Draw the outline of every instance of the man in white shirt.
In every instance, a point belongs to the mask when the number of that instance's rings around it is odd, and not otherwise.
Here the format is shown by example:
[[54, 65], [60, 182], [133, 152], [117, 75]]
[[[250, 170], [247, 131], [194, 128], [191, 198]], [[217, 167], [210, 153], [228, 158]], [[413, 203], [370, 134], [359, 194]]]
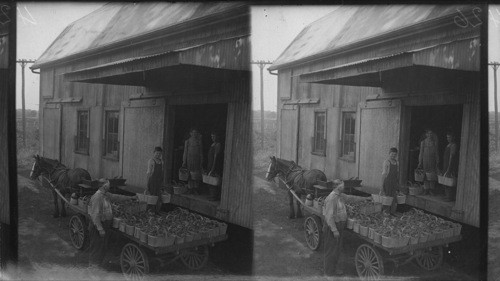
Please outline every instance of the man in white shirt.
[[324, 274], [327, 276], [343, 275], [343, 270], [341, 267], [341, 263], [343, 256], [342, 246], [343, 248], [344, 231], [347, 219], [347, 212], [345, 204], [346, 201], [363, 201], [370, 200], [370, 197], [362, 197], [344, 194], [344, 183], [338, 179], [333, 182], [337, 186], [325, 199], [323, 207], [323, 214], [326, 222], [323, 225], [324, 249]]
[[137, 198], [137, 196], [128, 196], [109, 193], [110, 186], [110, 182], [106, 180], [100, 180], [104, 183], [99, 189], [91, 198], [88, 207], [88, 212], [91, 218], [89, 225], [90, 248], [89, 249], [90, 255], [89, 260], [91, 267], [94, 267], [102, 265], [106, 252], [109, 240], [113, 217], [111, 202], [114, 201], [124, 201], [130, 199]]

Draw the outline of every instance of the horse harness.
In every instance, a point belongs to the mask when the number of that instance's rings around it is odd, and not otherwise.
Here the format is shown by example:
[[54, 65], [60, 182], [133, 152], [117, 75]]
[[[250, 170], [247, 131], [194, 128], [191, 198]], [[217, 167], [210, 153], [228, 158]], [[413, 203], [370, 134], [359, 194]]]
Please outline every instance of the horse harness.
[[68, 171], [69, 169], [65, 167], [61, 167], [57, 168], [55, 167], [51, 167], [51, 171], [50, 172], [47, 168], [48, 178], [49, 182], [55, 186], [57, 186], [57, 180], [62, 173]]
[[[292, 164], [288, 170], [285, 175], [285, 181], [286, 185], [290, 186], [295, 180], [299, 175], [304, 175], [302, 174], [306, 171], [303, 169], [297, 170], [294, 168], [299, 168], [301, 167], [292, 162]], [[289, 180], [288, 181], [286, 180], [291, 173], [297, 171], [301, 171], [298, 173]]]

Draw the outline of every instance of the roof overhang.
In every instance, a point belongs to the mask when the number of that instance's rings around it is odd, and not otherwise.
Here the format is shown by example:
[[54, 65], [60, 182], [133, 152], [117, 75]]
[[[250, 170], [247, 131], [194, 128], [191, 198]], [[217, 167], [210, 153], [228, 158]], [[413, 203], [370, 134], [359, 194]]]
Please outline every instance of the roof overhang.
[[397, 70], [417, 67], [422, 68], [443, 69], [465, 71], [479, 71], [479, 47], [480, 49], [479, 37], [473, 37], [454, 41], [420, 49], [379, 57], [362, 60], [328, 68], [299, 75], [300, 82], [313, 83], [377, 87], [381, 87], [383, 82], [382, 77], [382, 73]]
[[154, 71], [169, 68], [176, 68], [188, 65], [214, 69], [248, 71], [250, 70], [249, 59], [249, 40], [248, 36], [229, 38], [210, 43], [161, 53], [152, 55], [129, 58], [99, 65], [69, 72], [64, 74], [64, 79], [69, 82], [99, 83], [104, 84], [127, 85], [145, 86], [146, 80], [145, 74]]

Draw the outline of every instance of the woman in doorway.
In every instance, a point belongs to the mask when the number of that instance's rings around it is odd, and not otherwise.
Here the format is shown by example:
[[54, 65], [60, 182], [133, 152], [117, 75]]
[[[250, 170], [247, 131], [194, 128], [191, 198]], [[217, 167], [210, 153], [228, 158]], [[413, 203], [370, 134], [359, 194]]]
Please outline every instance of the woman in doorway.
[[[448, 145], [446, 146], [443, 158], [443, 166], [444, 176], [451, 177], [457, 177], [458, 165], [458, 145], [456, 144], [454, 134], [450, 132], [446, 134]], [[455, 200], [455, 196], [454, 191], [455, 187], [445, 186], [445, 196], [444, 201], [450, 202]]]
[[154, 209], [157, 212], [159, 212], [162, 204], [161, 197], [160, 199], [161, 194], [161, 190], [163, 183], [163, 168], [162, 151], [162, 147], [155, 147], [154, 152], [154, 156], [148, 161], [147, 178], [147, 193], [156, 196], [160, 196]]
[[192, 128], [190, 131], [190, 138], [185, 141], [184, 147], [183, 162], [182, 167], [186, 168], [190, 171], [190, 176], [188, 182], [188, 193], [193, 194], [198, 194], [200, 181], [202, 180], [202, 165], [203, 161], [202, 144], [202, 140], [201, 136], [196, 128]]
[[[222, 165], [223, 161], [222, 156], [222, 145], [219, 139], [219, 135], [215, 132], [211, 132], [211, 138], [213, 142], [209, 149], [207, 163], [207, 171], [209, 176], [222, 177]], [[210, 185], [210, 196], [209, 201], [218, 201], [220, 196], [220, 183], [219, 186], [214, 186]]]
[[396, 210], [397, 204], [397, 192], [399, 189], [399, 164], [397, 159], [398, 149], [393, 147], [394, 148], [390, 148], [389, 154], [389, 158], [383, 162], [383, 168], [382, 176], [383, 180], [383, 186], [381, 194], [385, 196], [392, 197], [393, 199], [391, 206], [383, 206], [385, 212], [389, 212], [394, 215]]
[[426, 132], [426, 138], [420, 143], [419, 162], [418, 168], [422, 168], [426, 174], [424, 184], [424, 195], [434, 195], [435, 187], [437, 179], [437, 168], [439, 163], [438, 144], [438, 139], [435, 133], [431, 130], [427, 129]]

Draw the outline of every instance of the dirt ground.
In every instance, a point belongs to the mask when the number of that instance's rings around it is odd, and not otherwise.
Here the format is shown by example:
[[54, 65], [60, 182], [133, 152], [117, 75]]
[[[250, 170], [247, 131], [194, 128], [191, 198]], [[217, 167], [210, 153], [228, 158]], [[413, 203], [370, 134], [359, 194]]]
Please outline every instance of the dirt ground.
[[[123, 280], [117, 256], [111, 255], [112, 262], [104, 268], [88, 271], [88, 252], [76, 250], [72, 245], [69, 237], [68, 226], [72, 211], [68, 210], [68, 216], [64, 218], [52, 218], [53, 202], [51, 193], [37, 182], [27, 179], [27, 171], [22, 171], [18, 178], [19, 206], [19, 270], [5, 272], [3, 277], [13, 280]], [[151, 268], [152, 273], [147, 280], [164, 280], [168, 277], [178, 280], [191, 280], [195, 279], [214, 280], [226, 280], [243, 279], [235, 276], [231, 277], [224, 269], [213, 264], [209, 259], [207, 266], [200, 271], [192, 272], [179, 262], [175, 262], [164, 266], [157, 264]], [[119, 253], [120, 248], [111, 250]]]
[[500, 275], [500, 206], [500, 186], [499, 175], [494, 177], [490, 177], [489, 182], [489, 214], [488, 237], [488, 280], [498, 280]]
[[[258, 279], [272, 280], [277, 279], [299, 278], [306, 280], [328, 280], [323, 277], [323, 250], [313, 251], [308, 248], [304, 236], [303, 219], [288, 220], [288, 199], [286, 191], [279, 188], [276, 183], [264, 181], [265, 169], [255, 169], [254, 174], [254, 196], [253, 200], [254, 210], [254, 273]], [[401, 266], [397, 268], [390, 262], [384, 262], [386, 275], [383, 279], [404, 280], [475, 280], [463, 272], [459, 268], [453, 267], [448, 263], [445, 261], [440, 269], [428, 272], [424, 271], [413, 262]], [[360, 244], [359, 240], [348, 235], [345, 244], [345, 257], [343, 265], [345, 276], [334, 280], [358, 280], [354, 264], [354, 257], [355, 251]]]

